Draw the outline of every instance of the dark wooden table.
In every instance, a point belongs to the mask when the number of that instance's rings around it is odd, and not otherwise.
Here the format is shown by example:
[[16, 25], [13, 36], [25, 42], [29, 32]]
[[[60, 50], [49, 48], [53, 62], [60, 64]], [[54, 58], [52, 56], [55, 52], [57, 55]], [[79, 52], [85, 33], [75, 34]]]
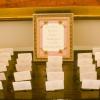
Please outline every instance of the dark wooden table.
[[[4, 90], [2, 91], [0, 91], [0, 99], [5, 100], [37, 100], [88, 100], [86, 99], [90, 100], [94, 99], [95, 100], [100, 98], [100, 94], [99, 90], [97, 91], [84, 91], [80, 89], [80, 84], [79, 77], [77, 69], [77, 54], [79, 51], [74, 51], [74, 61], [72, 62], [63, 62], [64, 79], [64, 90], [60, 90], [49, 92], [46, 91], [45, 82], [47, 80], [46, 75], [46, 63], [44, 62], [33, 62], [32, 65], [32, 82], [31, 80], [32, 86], [32, 91], [21, 91], [15, 92], [13, 91], [12, 82], [14, 82], [14, 78], [13, 73], [14, 72], [16, 71], [15, 67], [17, 55], [18, 53], [22, 53], [20, 52], [14, 52], [14, 56], [12, 56], [12, 60], [9, 62], [8, 71], [6, 72], [6, 76], [7, 80], [5, 81], [3, 81]], [[92, 52], [90, 51], [81, 51], [82, 52]], [[31, 53], [33, 53], [30, 51], [26, 51]], [[25, 53], [24, 51], [23, 53]]]

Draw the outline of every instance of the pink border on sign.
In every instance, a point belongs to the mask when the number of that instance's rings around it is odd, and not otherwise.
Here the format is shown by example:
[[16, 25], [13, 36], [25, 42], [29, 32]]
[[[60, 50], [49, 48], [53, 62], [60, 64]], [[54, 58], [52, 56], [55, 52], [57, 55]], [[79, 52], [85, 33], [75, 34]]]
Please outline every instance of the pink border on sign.
[[[38, 17], [37, 22], [37, 58], [47, 58], [49, 54], [50, 55], [56, 55], [63, 56], [63, 58], [70, 58], [70, 23], [69, 25], [70, 21], [69, 17]], [[43, 51], [42, 46], [42, 28], [45, 22], [49, 22], [47, 23], [52, 22], [62, 22], [60, 23], [64, 25], [64, 47], [66, 47], [62, 50], [58, 52], [53, 51], [47, 52]]]

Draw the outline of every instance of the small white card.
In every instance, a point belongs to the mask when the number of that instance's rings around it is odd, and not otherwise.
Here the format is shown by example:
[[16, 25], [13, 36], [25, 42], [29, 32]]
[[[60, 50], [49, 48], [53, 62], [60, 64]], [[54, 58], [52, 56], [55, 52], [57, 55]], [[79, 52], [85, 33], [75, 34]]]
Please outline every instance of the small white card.
[[84, 66], [90, 64], [94, 63], [93, 62], [93, 59], [92, 58], [90, 59], [78, 59], [77, 66]]
[[64, 80], [57, 80], [53, 81], [46, 81], [46, 91], [51, 91], [64, 89]]
[[1, 81], [0, 82], [0, 90], [3, 90], [3, 85]]
[[57, 62], [53, 63], [55, 62], [51, 63], [53, 62], [46, 62], [46, 66], [47, 68], [56, 67], [54, 68], [62, 67], [62, 63]]
[[13, 54], [13, 48], [1, 48], [0, 51], [0, 53], [6, 52], [11, 54], [12, 56]]
[[78, 59], [87, 58], [92, 58], [92, 53], [78, 53]]
[[82, 87], [80, 88], [85, 89], [100, 89], [100, 80], [82, 80]]
[[1, 57], [0, 59], [0, 63], [4, 63], [7, 67], [9, 64], [8, 58], [4, 57]]
[[5, 73], [0, 73], [0, 81], [6, 80], [6, 78]]
[[95, 71], [90, 72], [80, 73], [80, 81], [88, 79], [93, 80], [97, 80], [97, 72]]
[[7, 69], [6, 64], [2, 63], [0, 63], [0, 72], [4, 72], [8, 70]]
[[14, 75], [15, 81], [20, 81], [31, 80], [31, 75], [30, 71], [24, 71], [20, 72], [14, 72]]
[[48, 62], [53, 63], [57, 64], [56, 63], [62, 64], [63, 60], [62, 56], [48, 56]]
[[28, 90], [32, 90], [31, 82], [29, 81], [22, 81], [20, 82], [13, 82], [13, 85], [14, 91], [19, 91]]
[[63, 71], [62, 67], [50, 67], [52, 68], [48, 67], [46, 68], [46, 72], [63, 72]]
[[25, 66], [16, 64], [16, 71], [19, 71], [17, 72], [22, 71], [32, 71], [32, 67], [30, 66]]
[[100, 52], [100, 47], [94, 47], [93, 50], [93, 54], [94, 56], [95, 52]]
[[96, 71], [96, 67], [95, 64], [93, 64], [89, 66], [85, 66], [79, 67], [80, 73], [90, 72], [94, 71], [92, 72]]
[[47, 72], [47, 80], [49, 81], [56, 80], [54, 79], [59, 80], [64, 80], [64, 72]]
[[18, 59], [23, 60], [28, 60], [32, 61], [32, 54], [30, 53], [19, 53], [18, 55]]
[[95, 60], [98, 61], [96, 60], [100, 60], [100, 52], [95, 52], [94, 57], [95, 55]]

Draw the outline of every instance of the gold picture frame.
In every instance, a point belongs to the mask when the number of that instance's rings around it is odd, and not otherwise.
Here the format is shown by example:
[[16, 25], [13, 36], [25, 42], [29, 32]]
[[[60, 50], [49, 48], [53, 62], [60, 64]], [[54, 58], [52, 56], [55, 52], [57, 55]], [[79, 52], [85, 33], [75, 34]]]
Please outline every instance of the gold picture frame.
[[49, 55], [52, 56], [50, 55], [54, 56], [53, 55], [57, 56], [61, 56], [63, 57], [63, 61], [72, 61], [73, 59], [73, 54], [72, 41], [73, 25], [73, 13], [43, 13], [39, 14], [35, 14], [33, 15], [34, 37], [34, 52], [33, 57], [34, 61], [47, 61], [47, 59]]

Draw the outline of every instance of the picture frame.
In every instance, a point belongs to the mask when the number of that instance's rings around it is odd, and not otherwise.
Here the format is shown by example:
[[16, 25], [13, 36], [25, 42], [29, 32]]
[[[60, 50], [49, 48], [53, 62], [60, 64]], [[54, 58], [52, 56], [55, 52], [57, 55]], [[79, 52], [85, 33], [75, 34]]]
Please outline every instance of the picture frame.
[[34, 14], [33, 17], [34, 34], [34, 50], [33, 57], [34, 61], [47, 61], [48, 56], [61, 56], [63, 57], [63, 61], [72, 61], [73, 59], [73, 44], [72, 42], [73, 38], [72, 40], [73, 26], [73, 13], [40, 13], [38, 14]]

